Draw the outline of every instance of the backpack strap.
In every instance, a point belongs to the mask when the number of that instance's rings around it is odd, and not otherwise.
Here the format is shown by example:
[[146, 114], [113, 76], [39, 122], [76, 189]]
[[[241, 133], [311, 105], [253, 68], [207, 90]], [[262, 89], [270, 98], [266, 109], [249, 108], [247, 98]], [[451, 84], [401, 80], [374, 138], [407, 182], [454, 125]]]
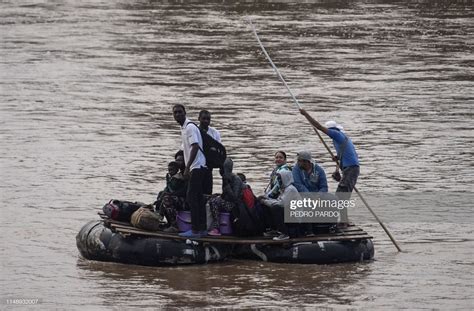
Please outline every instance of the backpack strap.
[[[201, 138], [204, 145], [204, 141], [202, 137], [202, 132], [198, 125], [197, 124], [193, 122], [189, 122], [188, 125], [191, 124], [195, 125], [199, 131], [201, 135]], [[201, 149], [201, 145], [200, 147], [198, 143], [198, 147], [200, 151], [201, 151], [205, 158], [205, 155], [203, 149], [202, 147]], [[186, 126], [187, 128], [187, 125]]]
[[196, 126], [199, 131], [201, 135], [202, 141], [202, 147], [198, 145], [199, 149], [205, 157], [207, 167], [219, 168], [222, 167], [224, 161], [227, 155], [225, 147], [218, 141], [211, 136], [202, 129], [198, 127], [198, 125], [191, 121], [187, 123], [191, 123]]

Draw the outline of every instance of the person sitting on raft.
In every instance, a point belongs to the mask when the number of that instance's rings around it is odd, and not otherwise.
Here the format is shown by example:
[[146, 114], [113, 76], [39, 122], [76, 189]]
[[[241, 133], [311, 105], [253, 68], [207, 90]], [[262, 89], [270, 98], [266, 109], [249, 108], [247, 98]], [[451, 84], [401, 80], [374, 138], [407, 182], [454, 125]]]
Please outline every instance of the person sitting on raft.
[[184, 175], [185, 165], [184, 157], [184, 153], [183, 150], [178, 150], [180, 151], [177, 151], [174, 157], [175, 157], [175, 163], [176, 161], [179, 165], [179, 170], [182, 175]]
[[[299, 192], [316, 192], [327, 193], [328, 189], [327, 178], [324, 170], [313, 160], [310, 151], [302, 151], [297, 154], [297, 164], [292, 171], [295, 186]], [[302, 233], [307, 236], [312, 235], [317, 226], [314, 226], [309, 223], [304, 223], [299, 228]]]
[[294, 181], [294, 185], [299, 192], [328, 192], [328, 188], [326, 175], [323, 169], [317, 164], [313, 160], [310, 151], [302, 151], [297, 154], [297, 166], [296, 164], [292, 171]]
[[287, 164], [287, 156], [285, 152], [283, 151], [277, 151], [274, 155], [274, 162], [276, 166], [275, 167], [270, 175], [270, 181], [265, 191], [265, 195], [270, 198], [275, 198], [278, 196], [279, 192], [279, 185], [276, 180], [277, 179], [276, 177], [278, 173], [284, 170], [291, 171], [291, 167]]
[[236, 175], [240, 178], [244, 185], [247, 185], [250, 187], [247, 182], [245, 174], [241, 173], [236, 173]]
[[255, 205], [256, 201], [256, 196], [255, 196], [251, 187], [248, 183], [246, 179], [246, 176], [242, 173], [237, 173], [236, 175], [240, 178], [243, 183], [242, 200], [245, 205], [249, 208], [251, 209], [257, 207], [257, 217], [259, 217], [259, 221], [262, 218], [260, 214], [261, 212], [259, 208]]
[[165, 216], [169, 226], [163, 231], [168, 232], [178, 232], [176, 218], [177, 210], [184, 209], [186, 192], [187, 188], [187, 183], [180, 171], [180, 167], [179, 162], [173, 161], [168, 164], [168, 172], [166, 176], [166, 186], [162, 192], [161, 190], [157, 197], [156, 207], [161, 217]]
[[242, 199], [247, 207], [252, 208], [254, 207], [256, 198], [251, 187], [247, 182], [246, 177], [243, 173], [236, 173], [236, 174], [240, 179], [242, 182], [243, 187], [242, 194]]
[[208, 201], [209, 208], [212, 220], [209, 229], [208, 235], [215, 236], [221, 235], [219, 228], [219, 222], [218, 220], [220, 212], [231, 212], [233, 208], [242, 203], [242, 193], [244, 185], [241, 179], [236, 174], [232, 173], [233, 167], [233, 161], [228, 157], [224, 162], [223, 167], [220, 171], [222, 178], [222, 195], [213, 195]]
[[[270, 180], [267, 186], [264, 191], [264, 196], [270, 198], [274, 199], [278, 197], [280, 188], [279, 184], [277, 181], [277, 175], [279, 172], [284, 170], [291, 171], [291, 167], [287, 163], [287, 154], [283, 151], [277, 151], [274, 155], [274, 160], [275, 166], [273, 170], [270, 175]], [[263, 208], [263, 220], [265, 229], [264, 236], [272, 236], [279, 235], [279, 232], [271, 229], [272, 225], [272, 218], [270, 213], [269, 208]]]
[[289, 239], [288, 228], [284, 222], [284, 212], [285, 206], [289, 208], [291, 200], [299, 200], [302, 198], [293, 184], [293, 177], [291, 172], [287, 170], [283, 170], [277, 174], [277, 181], [279, 185], [279, 193], [277, 199], [270, 198], [266, 196], [260, 196], [259, 200], [268, 210], [266, 214], [270, 219], [272, 229], [277, 230], [280, 234], [272, 239], [276, 240], [284, 240]]

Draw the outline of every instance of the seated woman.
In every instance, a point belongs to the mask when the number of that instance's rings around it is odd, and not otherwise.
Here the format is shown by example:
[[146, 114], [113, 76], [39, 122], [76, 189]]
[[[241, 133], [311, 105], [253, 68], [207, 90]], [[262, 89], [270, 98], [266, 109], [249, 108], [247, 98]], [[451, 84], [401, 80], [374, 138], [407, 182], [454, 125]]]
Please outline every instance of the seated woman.
[[220, 212], [230, 212], [237, 206], [242, 203], [242, 193], [244, 185], [240, 178], [235, 174], [232, 173], [233, 165], [233, 161], [229, 158], [227, 158], [224, 163], [223, 168], [220, 172], [222, 177], [222, 195], [213, 195], [208, 201], [209, 208], [212, 220], [210, 225], [208, 234], [212, 236], [217, 236], [221, 235], [219, 228], [219, 223], [218, 218]]
[[[277, 174], [282, 171], [292, 171], [291, 167], [287, 163], [287, 154], [283, 151], [277, 151], [274, 155], [274, 159], [275, 167], [270, 175], [270, 179], [269, 183], [265, 189], [263, 197], [270, 198], [277, 198], [279, 194], [280, 186], [277, 181]], [[268, 208], [264, 208], [262, 212], [262, 217], [265, 229], [264, 235], [269, 236], [274, 235], [279, 233], [275, 230], [271, 230], [272, 225], [271, 216]]]
[[267, 212], [266, 214], [270, 221], [271, 228], [278, 231], [279, 235], [273, 238], [275, 240], [284, 240], [289, 239], [288, 228], [284, 222], [284, 210], [285, 206], [289, 207], [290, 201], [302, 199], [297, 190], [293, 185], [293, 177], [291, 171], [287, 170], [283, 170], [276, 175], [279, 188], [279, 192], [277, 198], [274, 199], [267, 196], [263, 196], [259, 197], [260, 202], [266, 207]]
[[187, 183], [180, 171], [180, 164], [175, 161], [168, 163], [168, 172], [166, 176], [166, 186], [164, 190], [159, 192], [156, 204], [156, 208], [160, 215], [166, 217], [169, 227], [164, 230], [166, 232], [178, 232], [176, 218], [177, 210], [184, 209], [185, 199], [187, 187]]
[[277, 182], [276, 181], [276, 177], [278, 173], [285, 170], [287, 171], [291, 171], [291, 167], [287, 164], [287, 156], [285, 152], [281, 151], [277, 151], [274, 156], [274, 162], [276, 166], [275, 167], [272, 172], [270, 176], [270, 181], [266, 189], [265, 190], [265, 195], [270, 198], [275, 198], [278, 196], [279, 192], [279, 186]]

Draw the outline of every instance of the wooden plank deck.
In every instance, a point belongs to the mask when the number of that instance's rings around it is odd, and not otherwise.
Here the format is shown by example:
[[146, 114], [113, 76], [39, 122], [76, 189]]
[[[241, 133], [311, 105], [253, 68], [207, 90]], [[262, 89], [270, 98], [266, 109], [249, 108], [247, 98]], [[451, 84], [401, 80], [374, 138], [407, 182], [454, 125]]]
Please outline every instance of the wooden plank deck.
[[[288, 244], [306, 242], [335, 241], [354, 240], [371, 239], [373, 238], [360, 228], [352, 225], [344, 229], [339, 229], [337, 233], [329, 234], [321, 234], [310, 237], [302, 237], [289, 239], [287, 240], [275, 241], [270, 237], [265, 237], [261, 236], [257, 237], [246, 237], [224, 236], [207, 236], [199, 238], [194, 238], [190, 239], [197, 242], [210, 243], [239, 244]], [[119, 233], [126, 235], [134, 235], [184, 241], [189, 239], [189, 238], [179, 236], [177, 233], [167, 233], [160, 231], [153, 232], [136, 228], [125, 222], [120, 222], [108, 219], [104, 219], [111, 229]]]

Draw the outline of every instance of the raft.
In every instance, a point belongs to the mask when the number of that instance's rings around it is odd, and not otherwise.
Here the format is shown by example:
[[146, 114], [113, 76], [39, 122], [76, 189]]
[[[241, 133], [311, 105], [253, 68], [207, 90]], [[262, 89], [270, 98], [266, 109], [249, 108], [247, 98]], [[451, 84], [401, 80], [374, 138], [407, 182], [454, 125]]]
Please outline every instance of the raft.
[[136, 228], [125, 222], [104, 219], [86, 223], [76, 237], [77, 247], [84, 258], [91, 260], [106, 261], [151, 266], [160, 266], [201, 264], [221, 261], [232, 258], [256, 260], [271, 262], [309, 264], [325, 264], [349, 262], [355, 262], [374, 259], [374, 247], [371, 236], [357, 226], [352, 225], [335, 233], [320, 234], [312, 237], [303, 237], [280, 241], [275, 241], [267, 237], [259, 237], [209, 236], [192, 239], [181, 237], [177, 234], [158, 231], [152, 232]]
[[206, 245], [192, 241], [178, 241], [171, 239], [138, 235], [125, 234], [112, 231], [109, 227], [105, 226], [104, 221], [89, 221], [80, 231], [76, 237], [76, 244], [82, 256], [88, 260], [108, 261], [149, 266], [163, 266], [178, 265], [201, 264], [220, 261], [225, 259], [231, 254], [232, 246], [224, 244], [222, 245]]

